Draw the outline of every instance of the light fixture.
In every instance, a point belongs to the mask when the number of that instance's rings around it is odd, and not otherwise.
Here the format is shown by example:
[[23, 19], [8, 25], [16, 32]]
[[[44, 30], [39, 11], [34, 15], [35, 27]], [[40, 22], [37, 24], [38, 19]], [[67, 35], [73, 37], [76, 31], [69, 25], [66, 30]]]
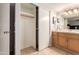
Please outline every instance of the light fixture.
[[78, 13], [78, 9], [73, 9], [74, 13]]
[[69, 9], [65, 11], [64, 11], [63, 15], [64, 13], [64, 15], [69, 17], [70, 16], [78, 16], [79, 14], [79, 8], [72, 8], [74, 9]]
[[70, 14], [73, 14], [73, 12], [74, 11], [70, 10], [69, 9], [68, 14], [72, 15]]
[[68, 15], [68, 13], [66, 12], [63, 13], [66, 15]]

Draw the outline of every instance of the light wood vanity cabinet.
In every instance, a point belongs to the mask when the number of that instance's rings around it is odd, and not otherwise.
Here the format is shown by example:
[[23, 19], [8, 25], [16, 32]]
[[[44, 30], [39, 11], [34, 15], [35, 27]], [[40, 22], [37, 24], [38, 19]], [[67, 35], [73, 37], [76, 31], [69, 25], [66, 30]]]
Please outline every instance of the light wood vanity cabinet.
[[59, 36], [58, 41], [58, 45], [64, 48], [67, 48], [67, 38], [66, 40], [65, 36]]
[[[54, 33], [52, 37], [53, 37], [52, 40], [54, 42], [53, 44], [55, 44], [54, 46], [56, 46], [56, 47], [64, 48], [65, 50], [71, 51], [76, 53], [79, 54], [79, 34], [73, 34], [73, 33], [56, 32], [57, 33], [55, 36], [58, 38], [54, 38]], [[55, 33], [55, 32], [54, 32]]]
[[79, 35], [75, 34], [76, 35], [71, 35], [71, 38], [69, 38], [68, 43], [68, 49], [69, 49], [76, 52], [77, 53], [79, 53]]
[[58, 44], [58, 39], [57, 41], [58, 37], [57, 33], [58, 34], [57, 32], [53, 32], [52, 35], [52, 40], [53, 38], [52, 43], [52, 45], [55, 46]]
[[73, 39], [75, 40], [71, 39], [69, 40], [68, 49], [69, 49], [78, 53], [79, 53], [79, 39]]

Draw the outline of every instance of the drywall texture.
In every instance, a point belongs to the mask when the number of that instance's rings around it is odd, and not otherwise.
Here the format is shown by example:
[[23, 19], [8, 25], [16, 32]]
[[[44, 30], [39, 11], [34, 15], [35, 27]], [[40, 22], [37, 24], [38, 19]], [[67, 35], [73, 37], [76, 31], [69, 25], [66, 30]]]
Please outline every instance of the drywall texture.
[[16, 4], [15, 17], [15, 53], [16, 55], [20, 55], [20, 50], [21, 46], [20, 48], [21, 36], [21, 32], [20, 34], [21, 28], [20, 29], [21, 23], [20, 19], [21, 21], [20, 13], [20, 4]]
[[39, 7], [39, 50], [41, 50], [48, 47], [49, 45], [49, 11], [45, 11], [45, 10]]
[[36, 37], [35, 32], [36, 34], [35, 27], [35, 23], [36, 25], [35, 18], [33, 18], [21, 16], [21, 49], [29, 47], [31, 47], [35, 48], [36, 44], [35, 46], [36, 42], [36, 38], [34, 37]]

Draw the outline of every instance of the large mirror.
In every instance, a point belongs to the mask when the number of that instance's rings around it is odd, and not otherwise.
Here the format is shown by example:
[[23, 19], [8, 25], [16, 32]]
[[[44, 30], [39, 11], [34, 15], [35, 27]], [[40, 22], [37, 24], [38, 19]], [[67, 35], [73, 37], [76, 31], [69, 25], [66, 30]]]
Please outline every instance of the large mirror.
[[63, 15], [64, 19], [64, 25], [65, 29], [79, 29], [79, 8], [73, 7], [75, 8], [69, 9], [64, 11]]
[[70, 18], [64, 18], [64, 25], [66, 29], [79, 29], [79, 17], [74, 17]]

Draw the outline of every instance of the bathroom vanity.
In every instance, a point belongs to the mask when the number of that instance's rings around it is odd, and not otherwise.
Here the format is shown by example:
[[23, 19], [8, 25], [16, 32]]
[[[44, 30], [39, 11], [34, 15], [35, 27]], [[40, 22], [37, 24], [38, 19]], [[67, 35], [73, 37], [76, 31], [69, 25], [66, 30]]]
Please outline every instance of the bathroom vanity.
[[69, 52], [73, 54], [79, 54], [79, 33], [78, 32], [72, 33], [74, 32], [68, 32], [64, 31], [66, 32], [62, 31], [63, 32], [59, 31], [61, 32], [57, 31], [59, 32], [52, 32], [52, 46], [62, 49]]

